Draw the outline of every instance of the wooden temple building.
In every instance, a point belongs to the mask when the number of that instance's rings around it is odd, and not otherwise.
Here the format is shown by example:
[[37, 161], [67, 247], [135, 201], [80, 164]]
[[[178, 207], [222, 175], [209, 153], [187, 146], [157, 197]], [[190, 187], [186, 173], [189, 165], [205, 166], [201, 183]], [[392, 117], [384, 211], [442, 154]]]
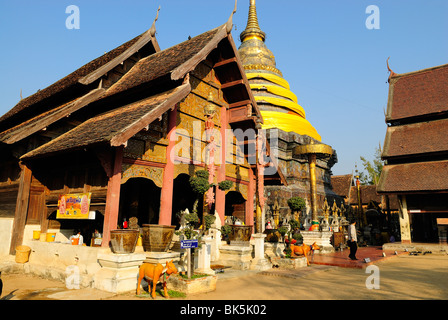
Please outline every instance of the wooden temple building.
[[[0, 118], [0, 204], [1, 230], [10, 254], [14, 254], [16, 248], [33, 229], [62, 231], [80, 228], [86, 236], [97, 230], [103, 234], [102, 246], [108, 246], [109, 232], [134, 216], [140, 225], [145, 224], [177, 225], [176, 212], [193, 206], [194, 197], [188, 182], [195, 172], [204, 169], [208, 142], [204, 132], [207, 118], [203, 108], [212, 107], [215, 111], [211, 118], [215, 129], [214, 181], [230, 180], [234, 182], [232, 189], [225, 191], [216, 188], [214, 206], [224, 224], [224, 215], [231, 215], [233, 205], [238, 205], [239, 215], [246, 225], [253, 225], [258, 164], [253, 151], [257, 149], [255, 135], [233, 135], [234, 130], [255, 132], [256, 126], [263, 121], [231, 34], [232, 16], [227, 23], [165, 50], [161, 50], [155, 37], [155, 26], [140, 35], [83, 66], [66, 77], [22, 100]], [[62, 195], [73, 194], [90, 201], [81, 200], [77, 212], [71, 212], [69, 217], [57, 215]]]
[[389, 79], [390, 84], [386, 117], [387, 128], [382, 156], [385, 163], [377, 189], [378, 193], [387, 195], [394, 194], [398, 196], [400, 207], [400, 219], [401, 241], [405, 243], [416, 242], [433, 242], [446, 241], [446, 234], [448, 223], [448, 74], [448, 64], [398, 75], [389, 69], [391, 73]]

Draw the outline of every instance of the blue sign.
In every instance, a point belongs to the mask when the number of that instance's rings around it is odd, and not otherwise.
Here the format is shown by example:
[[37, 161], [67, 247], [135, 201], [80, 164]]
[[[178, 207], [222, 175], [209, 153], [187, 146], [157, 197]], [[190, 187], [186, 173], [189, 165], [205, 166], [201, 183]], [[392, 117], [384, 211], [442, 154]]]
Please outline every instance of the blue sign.
[[198, 246], [198, 240], [196, 239], [192, 239], [194, 240], [181, 240], [181, 247], [182, 249], [197, 248]]

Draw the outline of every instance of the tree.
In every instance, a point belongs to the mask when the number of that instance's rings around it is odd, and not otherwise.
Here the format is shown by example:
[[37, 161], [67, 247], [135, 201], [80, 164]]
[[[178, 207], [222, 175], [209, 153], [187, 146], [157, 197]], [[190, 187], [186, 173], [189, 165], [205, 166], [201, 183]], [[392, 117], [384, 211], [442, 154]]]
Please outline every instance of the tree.
[[375, 150], [374, 158], [373, 161], [369, 161], [365, 158], [361, 156], [360, 158], [364, 169], [364, 171], [359, 173], [359, 179], [362, 185], [377, 185], [383, 166], [383, 162], [381, 159], [381, 146], [378, 146]]

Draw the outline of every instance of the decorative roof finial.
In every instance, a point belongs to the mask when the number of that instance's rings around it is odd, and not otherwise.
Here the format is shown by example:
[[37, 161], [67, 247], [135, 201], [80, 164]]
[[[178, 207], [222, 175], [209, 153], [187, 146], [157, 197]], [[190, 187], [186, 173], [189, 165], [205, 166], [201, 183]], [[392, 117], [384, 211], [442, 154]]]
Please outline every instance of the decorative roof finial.
[[156, 25], [155, 27], [156, 22], [158, 19], [160, 8], [160, 6], [159, 6], [155, 20], [154, 20], [151, 28], [150, 29], [150, 33], [152, 37], [154, 37], [156, 33]]
[[265, 41], [266, 34], [260, 29], [257, 16], [256, 5], [256, 1], [254, 0], [250, 0], [250, 3], [248, 19], [247, 25], [245, 30], [241, 33], [240, 38], [242, 42], [250, 38], [254, 37], [260, 39], [261, 41]]
[[386, 62], [387, 64], [388, 71], [390, 72], [389, 79], [388, 77], [388, 82], [390, 82], [391, 77], [395, 76], [396, 75], [391, 69], [389, 65], [389, 62], [388, 62], [390, 58], [391, 57], [388, 57]]
[[233, 15], [236, 13], [237, 9], [237, 0], [235, 0], [235, 4], [234, 9], [229, 18], [226, 25], [226, 30], [228, 34], [231, 32], [233, 25]]

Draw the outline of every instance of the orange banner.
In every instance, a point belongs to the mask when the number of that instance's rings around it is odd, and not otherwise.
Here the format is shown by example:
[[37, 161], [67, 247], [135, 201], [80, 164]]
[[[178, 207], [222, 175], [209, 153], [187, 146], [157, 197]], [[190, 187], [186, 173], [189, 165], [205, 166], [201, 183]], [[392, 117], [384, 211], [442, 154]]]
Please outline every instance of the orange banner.
[[56, 219], [88, 219], [89, 217], [91, 193], [82, 193], [80, 194], [67, 194], [59, 196], [57, 214]]

